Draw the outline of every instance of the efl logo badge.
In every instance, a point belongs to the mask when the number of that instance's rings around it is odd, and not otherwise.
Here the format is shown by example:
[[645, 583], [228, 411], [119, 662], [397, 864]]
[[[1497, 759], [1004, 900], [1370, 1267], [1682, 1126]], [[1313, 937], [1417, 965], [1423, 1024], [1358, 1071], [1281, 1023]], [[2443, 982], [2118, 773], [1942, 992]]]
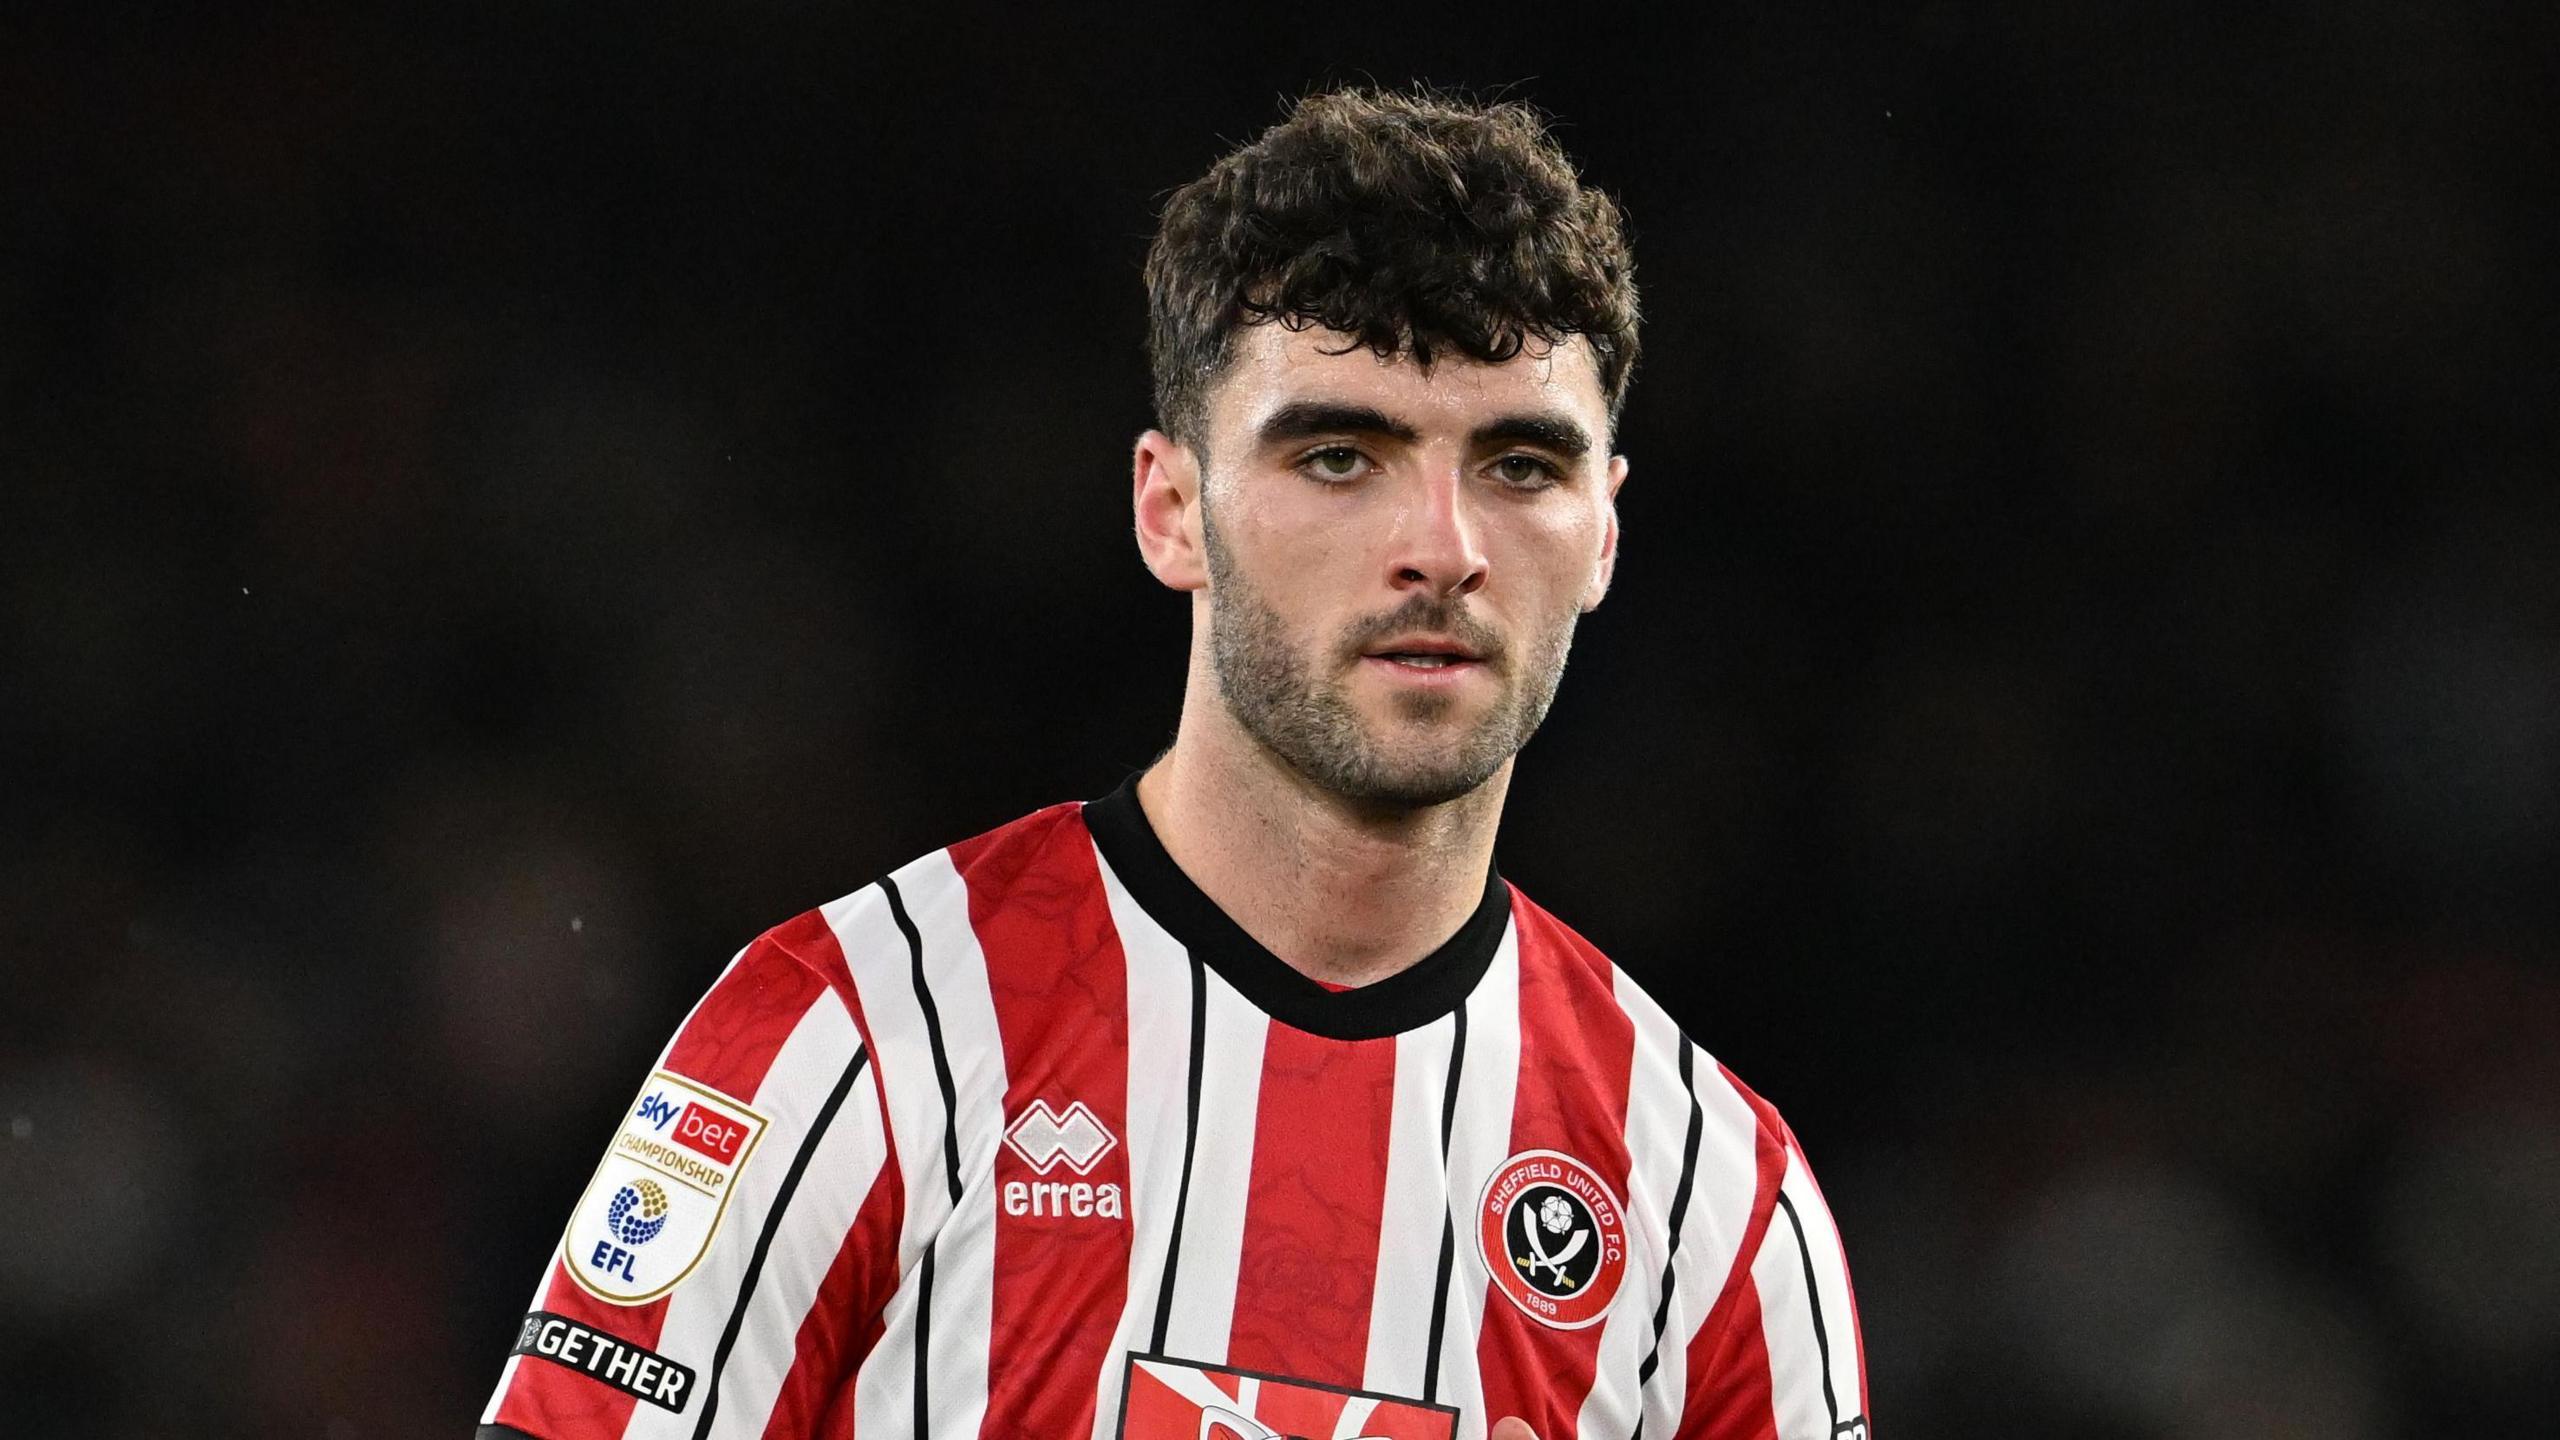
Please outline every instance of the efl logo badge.
[[654, 1072], [620, 1129], [575, 1212], [563, 1240], [562, 1259], [571, 1276], [590, 1294], [617, 1305], [638, 1305], [664, 1295], [689, 1273], [707, 1250], [766, 1120], [741, 1102], [662, 1070]]
[[1372, 1392], [1357, 1391], [1286, 1377], [1132, 1353], [1128, 1359], [1122, 1394], [1120, 1440], [1283, 1440], [1287, 1437], [1342, 1437], [1359, 1440], [1453, 1440], [1457, 1412], [1454, 1408]]
[[1514, 1155], [1495, 1170], [1476, 1209], [1480, 1254], [1497, 1288], [1528, 1316], [1556, 1329], [1579, 1329], [1600, 1321], [1619, 1292], [1628, 1260], [1624, 1211], [1610, 1189], [1588, 1165], [1555, 1151], [1535, 1150]]

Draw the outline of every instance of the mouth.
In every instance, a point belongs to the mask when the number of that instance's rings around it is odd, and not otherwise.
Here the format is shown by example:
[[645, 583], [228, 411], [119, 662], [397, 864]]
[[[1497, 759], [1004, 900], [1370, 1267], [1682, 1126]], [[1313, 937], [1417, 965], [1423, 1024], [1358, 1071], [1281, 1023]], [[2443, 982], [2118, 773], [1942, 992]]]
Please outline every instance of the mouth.
[[1479, 662], [1483, 654], [1451, 637], [1434, 634], [1405, 634], [1391, 637], [1369, 646], [1363, 652], [1364, 656], [1412, 662]]
[[1361, 655], [1362, 660], [1408, 678], [1450, 679], [1485, 667], [1483, 654], [1449, 638], [1438, 636], [1400, 636], [1369, 647]]

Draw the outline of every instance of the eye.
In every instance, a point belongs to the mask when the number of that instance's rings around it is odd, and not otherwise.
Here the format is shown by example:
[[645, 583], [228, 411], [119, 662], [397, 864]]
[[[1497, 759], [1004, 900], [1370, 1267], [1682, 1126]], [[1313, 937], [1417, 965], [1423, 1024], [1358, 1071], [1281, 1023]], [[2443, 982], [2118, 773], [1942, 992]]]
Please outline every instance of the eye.
[[1356, 449], [1350, 446], [1336, 445], [1313, 451], [1300, 460], [1298, 468], [1317, 480], [1329, 483], [1340, 483], [1359, 478], [1367, 464], [1366, 458]]
[[1499, 457], [1491, 466], [1494, 476], [1507, 485], [1522, 489], [1539, 489], [1559, 482], [1564, 478], [1562, 472], [1552, 464], [1536, 456], [1523, 453], [1514, 453]]

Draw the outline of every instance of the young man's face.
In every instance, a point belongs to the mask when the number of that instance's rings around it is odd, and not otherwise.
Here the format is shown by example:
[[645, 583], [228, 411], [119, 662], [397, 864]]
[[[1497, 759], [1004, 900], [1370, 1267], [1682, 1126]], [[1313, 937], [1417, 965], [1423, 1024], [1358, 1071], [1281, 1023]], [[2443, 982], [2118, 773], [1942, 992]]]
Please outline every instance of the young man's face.
[[1259, 324], [1237, 335], [1233, 362], [1211, 393], [1200, 491], [1212, 662], [1223, 700], [1247, 733], [1323, 789], [1358, 802], [1404, 808], [1441, 803], [1473, 791], [1499, 772], [1544, 718], [1564, 666], [1575, 620], [1604, 594], [1616, 550], [1615, 496], [1626, 462], [1610, 455], [1606, 405], [1591, 354], [1580, 340], [1532, 348], [1500, 366], [1442, 355], [1427, 372], [1406, 357], [1384, 362], [1334, 332]]

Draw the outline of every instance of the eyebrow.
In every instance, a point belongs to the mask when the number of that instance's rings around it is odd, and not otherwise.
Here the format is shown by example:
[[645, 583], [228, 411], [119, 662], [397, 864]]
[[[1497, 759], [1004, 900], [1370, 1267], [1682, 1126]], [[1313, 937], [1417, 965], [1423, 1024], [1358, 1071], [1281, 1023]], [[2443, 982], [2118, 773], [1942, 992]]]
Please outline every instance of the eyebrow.
[[1257, 426], [1257, 438], [1264, 444], [1284, 443], [1332, 434], [1349, 433], [1383, 435], [1409, 444], [1419, 439], [1419, 431], [1371, 407], [1337, 403], [1308, 401], [1291, 403], [1274, 412]]
[[[1419, 430], [1372, 407], [1324, 401], [1302, 401], [1280, 407], [1256, 427], [1256, 438], [1266, 446], [1346, 433], [1378, 435], [1409, 444], [1420, 440]], [[1514, 442], [1539, 446], [1576, 461], [1591, 452], [1594, 442], [1586, 430], [1570, 419], [1548, 414], [1524, 414], [1499, 417], [1472, 431], [1469, 441], [1478, 448]]]
[[1501, 443], [1525, 443], [1545, 448], [1567, 459], [1579, 460], [1591, 451], [1594, 441], [1581, 425], [1563, 417], [1531, 414], [1501, 417], [1475, 430], [1470, 438], [1479, 448]]

